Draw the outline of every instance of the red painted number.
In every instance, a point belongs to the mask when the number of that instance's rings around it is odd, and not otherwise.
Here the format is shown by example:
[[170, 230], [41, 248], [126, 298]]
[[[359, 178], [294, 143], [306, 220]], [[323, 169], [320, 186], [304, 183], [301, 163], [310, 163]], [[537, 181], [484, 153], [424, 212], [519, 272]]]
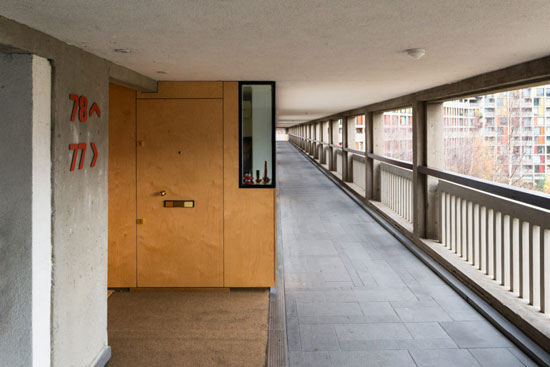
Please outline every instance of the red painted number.
[[[76, 164], [78, 157], [78, 151], [82, 152], [80, 156], [79, 165], [78, 169], [80, 170], [83, 169], [86, 153], [87, 147], [87, 143], [81, 143], [77, 144], [70, 144], [69, 149], [73, 151], [73, 154], [71, 164], [70, 171], [75, 171]], [[91, 167], [95, 166], [97, 159], [97, 149], [95, 143], [91, 143], [91, 145], [94, 155], [92, 160]]]
[[71, 121], [75, 121], [76, 116], [78, 111], [78, 106], [79, 96], [75, 94], [70, 94], [70, 100], [74, 101], [73, 102], [73, 107], [71, 117]]
[[92, 159], [92, 161], [90, 167], [94, 167], [96, 163], [98, 155], [98, 154], [95, 143], [92, 142], [91, 145], [92, 150], [94, 155]]
[[88, 117], [88, 99], [84, 96], [80, 96], [79, 101], [79, 118], [80, 122], [86, 122]]
[[77, 114], [80, 122], [86, 122], [88, 118], [95, 114], [99, 117], [101, 117], [101, 111], [98, 105], [94, 102], [91, 106], [88, 113], [88, 100], [86, 96], [81, 96], [74, 94], [70, 94], [69, 97], [72, 102], [73, 100], [73, 106], [70, 121], [75, 121]]
[[87, 145], [84, 143], [82, 143], [77, 146], [79, 146], [79, 150], [82, 150], [82, 153], [80, 159], [79, 168], [80, 170], [83, 169], [84, 159], [85, 159], [86, 149]]
[[78, 144], [70, 144], [69, 147], [70, 150], [73, 150], [73, 153], [71, 166], [70, 171], [74, 171], [76, 163], [76, 161], [78, 153]]
[[89, 115], [91, 118], [93, 114], [96, 113], [98, 117], [101, 117], [101, 111], [98, 105], [94, 102], [91, 107], [90, 110]]

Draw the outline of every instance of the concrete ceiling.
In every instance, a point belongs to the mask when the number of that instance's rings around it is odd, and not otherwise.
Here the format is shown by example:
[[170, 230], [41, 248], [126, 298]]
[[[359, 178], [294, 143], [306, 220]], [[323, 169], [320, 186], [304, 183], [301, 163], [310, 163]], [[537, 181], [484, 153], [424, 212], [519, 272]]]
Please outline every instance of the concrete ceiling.
[[[158, 80], [275, 80], [278, 84], [278, 120], [291, 124], [394, 97], [540, 57], [550, 54], [550, 1], [544, 0], [383, 0], [132, 0], [1, 0], [0, 14]], [[424, 58], [416, 60], [404, 54], [404, 50], [417, 47], [427, 49]], [[132, 53], [124, 54], [113, 52], [117, 48], [129, 48]]]

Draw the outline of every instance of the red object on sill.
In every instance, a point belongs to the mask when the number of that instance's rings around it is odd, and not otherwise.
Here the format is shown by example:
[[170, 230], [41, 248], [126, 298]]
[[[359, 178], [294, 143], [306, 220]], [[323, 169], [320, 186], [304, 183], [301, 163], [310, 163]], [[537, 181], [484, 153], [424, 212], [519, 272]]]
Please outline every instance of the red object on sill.
[[269, 176], [268, 178], [267, 175], [267, 161], [264, 161], [264, 175], [263, 180], [264, 184], [269, 184], [270, 180]]
[[248, 185], [252, 185], [254, 184], [254, 180], [252, 176], [250, 175], [243, 175], [243, 184]]

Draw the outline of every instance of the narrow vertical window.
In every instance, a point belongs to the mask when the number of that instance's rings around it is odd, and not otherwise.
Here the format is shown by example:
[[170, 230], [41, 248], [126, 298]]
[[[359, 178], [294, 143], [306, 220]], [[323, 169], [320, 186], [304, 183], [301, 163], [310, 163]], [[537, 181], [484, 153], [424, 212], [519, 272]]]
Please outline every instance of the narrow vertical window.
[[239, 178], [239, 187], [244, 188], [252, 187], [257, 188], [267, 187], [271, 188], [275, 187], [275, 82], [239, 82], [240, 127], [239, 132], [240, 137], [239, 148], [240, 153]]

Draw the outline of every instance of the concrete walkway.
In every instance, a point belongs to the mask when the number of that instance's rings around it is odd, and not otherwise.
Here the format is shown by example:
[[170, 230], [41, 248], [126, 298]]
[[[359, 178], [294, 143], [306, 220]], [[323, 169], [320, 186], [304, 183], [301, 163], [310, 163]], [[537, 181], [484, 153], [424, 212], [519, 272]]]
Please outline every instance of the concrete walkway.
[[289, 143], [277, 143], [280, 206], [284, 262], [287, 333], [290, 366], [469, 366], [536, 366], [528, 358], [429, 269], [340, 190]]

